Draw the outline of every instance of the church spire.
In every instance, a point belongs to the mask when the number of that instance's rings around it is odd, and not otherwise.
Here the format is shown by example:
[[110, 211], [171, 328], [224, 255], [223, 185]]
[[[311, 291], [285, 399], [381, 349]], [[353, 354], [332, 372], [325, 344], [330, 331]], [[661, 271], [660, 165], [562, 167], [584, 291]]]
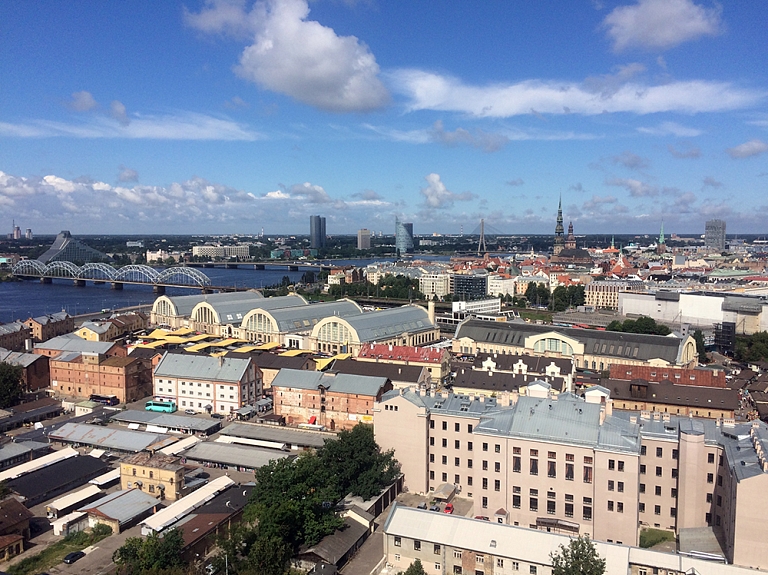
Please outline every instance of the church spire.
[[665, 244], [664, 228], [664, 224], [662, 219], [661, 224], [660, 233], [658, 243], [660, 245]]
[[562, 197], [560, 196], [558, 207], [558, 211], [555, 232], [553, 254], [557, 255], [565, 248], [565, 242], [562, 211]]

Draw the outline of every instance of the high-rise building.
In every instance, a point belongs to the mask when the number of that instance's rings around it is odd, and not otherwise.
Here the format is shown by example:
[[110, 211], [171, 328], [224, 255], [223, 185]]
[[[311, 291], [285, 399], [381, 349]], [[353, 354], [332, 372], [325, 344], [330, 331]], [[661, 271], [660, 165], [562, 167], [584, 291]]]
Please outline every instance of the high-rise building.
[[371, 245], [371, 234], [370, 230], [363, 228], [358, 231], [357, 238], [357, 250], [363, 250], [370, 249]]
[[310, 217], [310, 248], [315, 249], [326, 247], [326, 218], [320, 216], [314, 215]]
[[26, 229], [25, 237], [27, 240], [31, 240], [33, 239], [33, 235], [31, 227]]
[[706, 222], [705, 227], [705, 246], [716, 249], [724, 252], [726, 243], [726, 223], [724, 220], [714, 219]]
[[395, 244], [398, 255], [402, 255], [408, 253], [413, 253], [414, 249], [413, 227], [413, 223], [405, 223], [396, 218]]

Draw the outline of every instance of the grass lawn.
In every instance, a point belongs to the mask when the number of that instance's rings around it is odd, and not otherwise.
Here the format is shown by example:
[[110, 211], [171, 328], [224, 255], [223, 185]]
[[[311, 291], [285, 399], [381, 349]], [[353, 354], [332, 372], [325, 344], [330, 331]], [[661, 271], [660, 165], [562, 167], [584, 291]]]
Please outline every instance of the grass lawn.
[[641, 530], [640, 537], [640, 548], [650, 548], [664, 541], [674, 541], [675, 537], [674, 533], [668, 531], [650, 528], [645, 528]]
[[112, 529], [104, 525], [98, 525], [91, 533], [81, 532], [74, 533], [51, 545], [36, 555], [31, 556], [8, 568], [7, 572], [11, 575], [28, 575], [43, 572], [60, 563], [68, 553], [81, 550], [100, 541], [112, 533]]
[[533, 322], [540, 320], [547, 324], [552, 322], [553, 313], [548, 311], [540, 310], [522, 309], [518, 309], [521, 319], [529, 319]]

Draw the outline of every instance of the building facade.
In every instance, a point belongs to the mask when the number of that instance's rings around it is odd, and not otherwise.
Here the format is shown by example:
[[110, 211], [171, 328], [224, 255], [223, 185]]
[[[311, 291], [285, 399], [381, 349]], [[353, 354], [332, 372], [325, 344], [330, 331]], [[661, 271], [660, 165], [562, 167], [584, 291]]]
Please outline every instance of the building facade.
[[123, 459], [120, 463], [120, 481], [122, 490], [138, 489], [156, 497], [172, 501], [179, 499], [189, 492], [185, 488], [185, 468], [180, 462], [180, 458], [161, 454], [151, 454], [147, 452], [141, 452]]
[[140, 359], [128, 357], [106, 357], [90, 353], [64, 353], [49, 359], [51, 389], [62, 395], [87, 398], [92, 395], [116, 396], [120, 403], [129, 403], [145, 397], [151, 391], [151, 369]]
[[326, 247], [326, 218], [318, 215], [310, 216], [310, 249], [318, 249]]
[[414, 252], [413, 223], [405, 223], [396, 218], [395, 241], [396, 253], [399, 255], [409, 254]]
[[188, 409], [203, 413], [207, 412], [227, 415], [246, 405], [252, 405], [262, 396], [262, 374], [251, 358], [216, 357], [186, 354], [166, 353], [155, 367], [153, 378], [154, 395], [158, 400], [175, 402], [180, 409]]
[[725, 250], [726, 242], [726, 223], [724, 220], [716, 219], [706, 221], [705, 226], [705, 234], [704, 243], [706, 247], [709, 247], [721, 252]]
[[645, 288], [642, 281], [630, 281], [608, 280], [605, 281], [593, 281], [585, 285], [585, 305], [600, 309], [604, 309], [619, 310], [619, 292], [639, 291]]
[[66, 311], [56, 313], [27, 319], [25, 322], [31, 333], [32, 339], [36, 342], [43, 342], [58, 336], [72, 332], [74, 329], [74, 319]]
[[370, 230], [364, 228], [359, 230], [358, 229], [357, 240], [357, 250], [366, 250], [371, 248], [371, 234]]

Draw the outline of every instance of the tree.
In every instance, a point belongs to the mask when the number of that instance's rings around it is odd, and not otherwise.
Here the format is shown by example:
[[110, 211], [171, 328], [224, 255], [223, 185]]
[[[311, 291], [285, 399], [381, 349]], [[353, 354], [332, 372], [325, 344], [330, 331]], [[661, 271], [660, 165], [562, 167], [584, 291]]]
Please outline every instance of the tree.
[[635, 320], [628, 319], [623, 322], [614, 319], [606, 328], [607, 331], [616, 331], [628, 333], [660, 335], [667, 335], [671, 333], [670, 328], [663, 324], [659, 324], [652, 318], [646, 316], [642, 316]]
[[22, 395], [22, 379], [23, 371], [21, 366], [12, 365], [4, 362], [0, 362], [0, 408], [6, 408], [15, 405]]
[[557, 552], [551, 553], [550, 557], [552, 561], [552, 575], [604, 575], [607, 563], [598, 554], [594, 545], [590, 540], [588, 536], [581, 536], [571, 540], [568, 546], [560, 545]]
[[427, 575], [421, 563], [420, 559], [416, 559], [408, 568], [403, 575]]
[[183, 567], [185, 563], [180, 555], [184, 544], [182, 533], [179, 529], [172, 529], [161, 537], [154, 532], [146, 538], [138, 537], [131, 537], [126, 540], [123, 546], [117, 549], [112, 556], [115, 564], [121, 567], [123, 572], [131, 574], [139, 574], [149, 571], [156, 571]]

